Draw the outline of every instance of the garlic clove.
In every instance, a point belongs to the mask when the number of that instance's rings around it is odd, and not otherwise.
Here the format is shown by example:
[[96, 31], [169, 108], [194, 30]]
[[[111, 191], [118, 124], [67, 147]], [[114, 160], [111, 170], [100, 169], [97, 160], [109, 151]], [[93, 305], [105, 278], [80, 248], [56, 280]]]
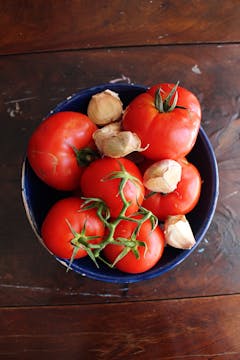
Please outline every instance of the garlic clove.
[[121, 125], [120, 122], [115, 122], [105, 126], [100, 129], [96, 130], [93, 134], [93, 139], [97, 147], [100, 152], [104, 152], [102, 150], [104, 146], [105, 141], [110, 137], [115, 136], [119, 133], [121, 129]]
[[116, 135], [111, 137], [106, 141], [104, 142], [103, 151], [104, 155], [115, 158], [122, 157], [123, 157], [129, 154], [134, 151], [140, 151], [141, 146], [141, 142], [137, 135], [129, 131], [123, 131], [121, 132], [120, 132]]
[[169, 193], [175, 190], [179, 181], [181, 180], [182, 168], [180, 164], [176, 161], [171, 159], [166, 159], [154, 163], [144, 172], [143, 181], [145, 187], [150, 190], [156, 192]]
[[88, 105], [87, 112], [88, 117], [97, 125], [105, 125], [120, 119], [123, 111], [123, 105], [117, 93], [108, 89], [94, 95], [93, 95]]
[[93, 135], [93, 138], [97, 147], [100, 152], [106, 156], [110, 157], [115, 158], [123, 157], [135, 151], [141, 151], [146, 150], [141, 148], [141, 142], [139, 138], [136, 134], [129, 131], [121, 131], [121, 126], [120, 122], [114, 122], [116, 123], [109, 124], [100, 129], [96, 130]]
[[180, 249], [191, 249], [195, 244], [196, 243], [192, 230], [188, 221], [184, 215], [178, 215], [174, 216], [169, 216], [166, 220], [164, 224], [164, 232], [166, 243], [171, 246]]

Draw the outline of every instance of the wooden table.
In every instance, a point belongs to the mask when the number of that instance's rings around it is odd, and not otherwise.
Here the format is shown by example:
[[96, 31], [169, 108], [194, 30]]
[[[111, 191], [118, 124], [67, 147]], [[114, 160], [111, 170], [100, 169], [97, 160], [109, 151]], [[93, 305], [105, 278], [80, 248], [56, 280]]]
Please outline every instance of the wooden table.
[[[240, 30], [239, 26], [240, 4], [238, 0], [180, 1], [107, 0], [93, 1], [42, 1], [0, 0], [1, 129], [0, 133], [1, 183], [0, 201], [1, 205], [0, 280], [0, 359], [60, 359], [109, 360], [128, 359], [149, 360], [240, 359], [240, 260], [239, 232], [240, 166], [239, 144], [240, 130]], [[191, 256], [175, 269], [160, 277], [140, 283], [120, 285], [95, 281], [65, 270], [37, 241], [26, 218], [21, 198], [21, 167], [29, 136], [45, 114], [64, 98], [83, 88], [121, 78], [134, 83], [149, 85], [159, 82], [175, 82], [180, 79], [181, 85], [193, 91], [201, 101], [203, 116], [202, 124], [215, 149], [220, 175], [220, 194], [216, 213], [207, 235]]]

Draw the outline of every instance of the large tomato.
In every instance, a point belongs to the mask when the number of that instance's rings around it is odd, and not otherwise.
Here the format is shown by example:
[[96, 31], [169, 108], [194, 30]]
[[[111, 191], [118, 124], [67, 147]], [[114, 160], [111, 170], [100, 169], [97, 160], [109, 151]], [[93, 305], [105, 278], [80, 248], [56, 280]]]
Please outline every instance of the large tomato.
[[[126, 245], [109, 244], [104, 248], [103, 253], [108, 261], [113, 264], [119, 255], [126, 249], [128, 249], [127, 253], [121, 260], [117, 261], [115, 267], [123, 272], [132, 273], [142, 273], [152, 268], [160, 259], [163, 253], [165, 243], [163, 231], [158, 226], [152, 231], [152, 225], [150, 220], [143, 222], [137, 235], [134, 239], [134, 232], [137, 226], [136, 222], [126, 220], [122, 220], [116, 227], [114, 235], [115, 239], [120, 238], [126, 239], [129, 244], [129, 248], [126, 242]], [[138, 259], [132, 250], [138, 250], [139, 254]], [[145, 243], [145, 246], [137, 244], [137, 241]], [[140, 219], [140, 216], [134, 218]]]
[[40, 179], [50, 186], [60, 190], [74, 190], [78, 186], [84, 162], [93, 156], [92, 143], [92, 134], [97, 128], [95, 124], [85, 115], [80, 113], [67, 111], [65, 112], [60, 112], [50, 116], [39, 125], [31, 137], [28, 145], [27, 154], [28, 159], [34, 171]]
[[[43, 223], [41, 230], [41, 234], [46, 247], [56, 256], [66, 259], [71, 259], [74, 250], [77, 249], [73, 257], [77, 259], [86, 256], [87, 252], [84, 248], [84, 242], [88, 242], [93, 244], [97, 244], [102, 241], [105, 229], [103, 224], [96, 213], [96, 209], [81, 209], [83, 202], [80, 198], [74, 197], [70, 197], [57, 201], [49, 211]], [[97, 238], [91, 239], [92, 236]]]
[[178, 161], [182, 168], [182, 172], [181, 179], [178, 184], [176, 189], [168, 194], [156, 193], [151, 194], [150, 190], [146, 192], [145, 198], [142, 205], [147, 209], [153, 212], [154, 215], [158, 217], [159, 220], [165, 220], [167, 216], [172, 215], [184, 215], [190, 212], [196, 205], [198, 201], [200, 196], [201, 186], [201, 178], [199, 172], [195, 166], [188, 162], [185, 158]]
[[146, 157], [156, 160], [165, 159], [177, 159], [183, 157], [190, 152], [195, 143], [199, 130], [201, 118], [201, 110], [199, 102], [195, 95], [184, 88], [180, 87], [174, 88], [174, 84], [159, 84], [152, 87], [145, 93], [138, 95], [128, 106], [123, 116], [123, 125], [124, 129], [129, 130], [137, 134], [141, 140], [143, 147], [149, 146], [143, 153]]
[[125, 213], [128, 216], [137, 211], [143, 200], [145, 190], [142, 181], [142, 176], [136, 165], [131, 161], [125, 158], [121, 158], [115, 159], [107, 157], [93, 161], [85, 170], [81, 178], [81, 189], [84, 197], [91, 198], [99, 198], [103, 200], [108, 207], [113, 218], [117, 218], [125, 205], [120, 193], [120, 186], [125, 178], [125, 183], [122, 190], [124, 198], [129, 205]]

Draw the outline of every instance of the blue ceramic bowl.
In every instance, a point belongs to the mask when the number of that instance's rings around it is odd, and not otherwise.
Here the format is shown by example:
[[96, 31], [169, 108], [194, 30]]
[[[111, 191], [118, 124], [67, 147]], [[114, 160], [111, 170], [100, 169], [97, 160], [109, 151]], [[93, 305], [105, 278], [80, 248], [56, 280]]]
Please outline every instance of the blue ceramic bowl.
[[[126, 274], [115, 269], [111, 269], [102, 263], [100, 263], [100, 269], [96, 268], [95, 264], [88, 257], [74, 261], [70, 268], [74, 271], [82, 275], [90, 278], [107, 282], [120, 283], [131, 283], [150, 279], [158, 276], [174, 268], [187, 258], [196, 248], [207, 232], [215, 211], [218, 195], [218, 174], [217, 165], [213, 149], [207, 136], [203, 129], [201, 128], [195, 145], [188, 159], [197, 166], [201, 174], [203, 182], [200, 199], [194, 210], [187, 216], [192, 228], [196, 241], [196, 245], [190, 250], [180, 250], [170, 247], [166, 247], [163, 255], [159, 262], [149, 271], [139, 274]], [[40, 234], [41, 225], [46, 214], [50, 207], [59, 199], [69, 194], [57, 191], [49, 187], [40, 180], [35, 174], [31, 168], [27, 159], [23, 162], [22, 175], [22, 190], [23, 200], [27, 216], [32, 227], [36, 235], [43, 244]], [[146, 87], [137, 85], [125, 84], [105, 84], [98, 86], [83, 90], [73, 95], [58, 105], [48, 115], [62, 111], [77, 111], [86, 113], [88, 103], [91, 96], [108, 88], [109, 89], [118, 92], [125, 107], [134, 97], [146, 91]], [[57, 260], [66, 266], [70, 265], [68, 261], [56, 257]]]

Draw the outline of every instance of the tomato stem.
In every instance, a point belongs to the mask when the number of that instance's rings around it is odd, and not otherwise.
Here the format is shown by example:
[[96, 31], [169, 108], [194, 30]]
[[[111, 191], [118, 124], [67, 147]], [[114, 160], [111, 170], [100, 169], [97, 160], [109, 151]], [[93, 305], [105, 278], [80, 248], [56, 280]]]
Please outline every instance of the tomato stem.
[[[139, 253], [138, 246], [145, 246], [145, 254], [147, 250], [146, 242], [137, 239], [141, 226], [145, 221], [150, 220], [152, 225], [152, 230], [154, 230], [158, 223], [157, 218], [152, 213], [152, 212], [140, 206], [138, 211], [134, 214], [130, 216], [126, 216], [126, 212], [131, 203], [126, 200], [124, 193], [124, 188], [127, 182], [130, 181], [137, 187], [140, 183], [139, 179], [133, 176], [127, 172], [123, 165], [119, 161], [120, 169], [121, 170], [112, 172], [110, 175], [102, 179], [102, 181], [106, 181], [114, 179], [120, 179], [119, 190], [119, 195], [123, 203], [119, 216], [115, 219], [110, 219], [110, 213], [106, 205], [101, 199], [95, 198], [82, 198], [85, 200], [83, 208], [95, 207], [97, 208], [97, 214], [108, 230], [107, 234], [103, 241], [96, 248], [92, 250], [91, 256], [93, 255], [95, 259], [99, 259], [100, 260], [112, 268], [119, 261], [131, 251], [136, 256], [134, 257], [139, 258]], [[131, 221], [136, 222], [136, 227], [133, 232], [131, 239], [123, 238], [120, 237], [116, 238], [115, 233], [116, 228], [122, 220]], [[109, 244], [114, 244], [124, 247], [112, 264], [109, 264], [101, 255], [102, 250]], [[135, 218], [136, 215], [142, 215], [140, 219]]]
[[[73, 249], [72, 255], [68, 265], [67, 272], [70, 268], [80, 247], [81, 248], [86, 251], [88, 255], [98, 268], [97, 258], [101, 261], [112, 268], [125, 256], [131, 251], [137, 259], [140, 255], [138, 248], [141, 246], [145, 247], [144, 255], [147, 250], [147, 246], [145, 242], [141, 240], [136, 240], [142, 225], [145, 221], [150, 220], [152, 225], [152, 230], [154, 230], [158, 223], [157, 218], [148, 210], [141, 206], [140, 205], [138, 211], [130, 216], [126, 216], [126, 212], [131, 203], [126, 200], [124, 193], [124, 188], [128, 181], [132, 182], [136, 186], [140, 185], [140, 180], [127, 172], [123, 165], [119, 161], [120, 169], [121, 170], [112, 172], [108, 177], [102, 179], [102, 181], [106, 181], [114, 179], [120, 179], [119, 188], [119, 195], [121, 198], [123, 205], [118, 217], [114, 219], [111, 219], [109, 209], [102, 199], [96, 198], [88, 198], [82, 197], [84, 203], [79, 211], [95, 208], [97, 209], [97, 214], [100, 219], [107, 229], [107, 233], [102, 242], [97, 244], [90, 242], [94, 239], [99, 238], [99, 236], [90, 236], [86, 235], [86, 221], [83, 227], [79, 233], [74, 229], [68, 219], [65, 219], [73, 235], [71, 242]], [[136, 226], [132, 234], [131, 239], [119, 237], [116, 238], [115, 231], [118, 225], [122, 220], [135, 222]], [[111, 264], [106, 261], [101, 255], [102, 250], [109, 244], [112, 244], [122, 246], [122, 250]], [[142, 218], [136, 218], [139, 214]]]
[[87, 147], [80, 149], [75, 148], [77, 147], [71, 146], [76, 156], [77, 161], [79, 166], [86, 166], [88, 165], [93, 161], [99, 158], [100, 158], [100, 154], [95, 150], [89, 147]]

